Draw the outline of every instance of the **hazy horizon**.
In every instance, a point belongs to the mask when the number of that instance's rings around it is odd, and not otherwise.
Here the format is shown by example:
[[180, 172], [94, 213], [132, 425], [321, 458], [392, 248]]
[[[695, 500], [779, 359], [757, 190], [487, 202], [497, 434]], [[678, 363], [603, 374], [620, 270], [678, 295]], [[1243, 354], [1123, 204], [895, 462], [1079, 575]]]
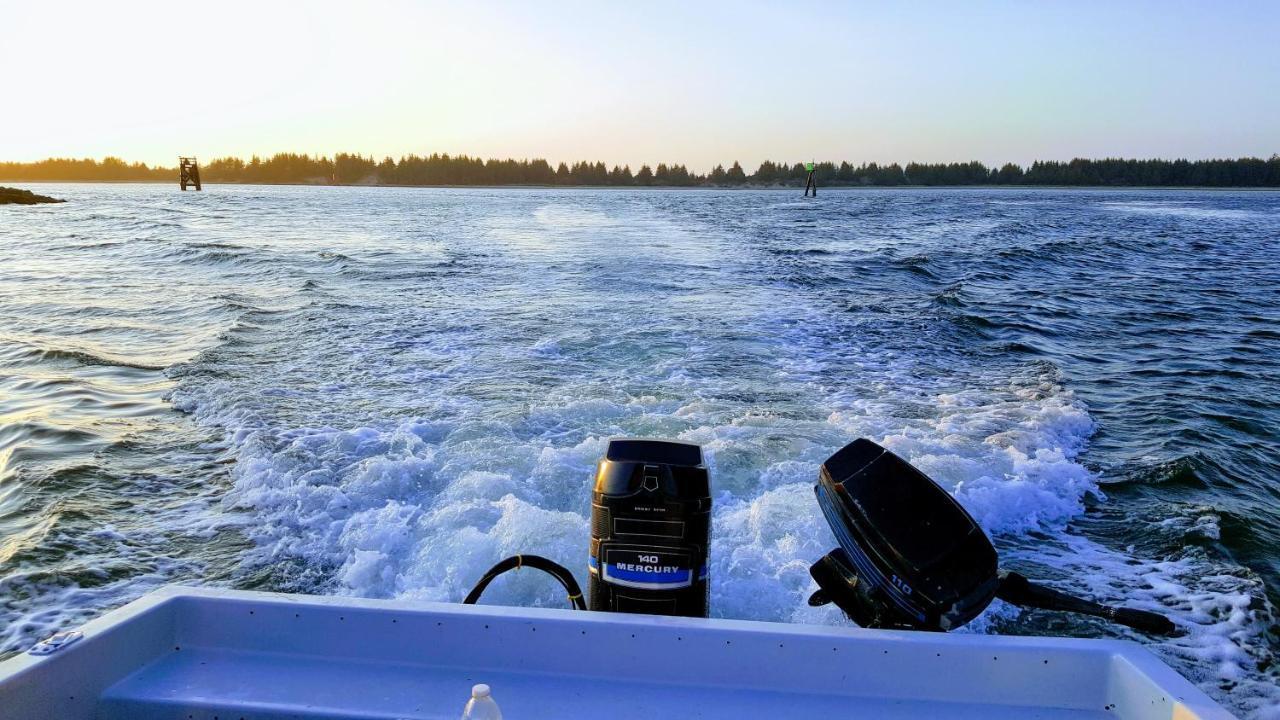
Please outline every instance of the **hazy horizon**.
[[[632, 7], [561, 3], [545, 6], [374, 2], [354, 12], [337, 4], [315, 4], [302, 14], [290, 7], [232, 2], [215, 7], [144, 2], [122, 8], [70, 0], [44, 6], [12, 4], [0, 29], [0, 59], [15, 69], [8, 87], [7, 133], [0, 133], [0, 161], [113, 156], [171, 167], [181, 153], [205, 158], [293, 152], [327, 155], [347, 151], [377, 157], [438, 152], [500, 158], [544, 158], [553, 163], [587, 160], [630, 166], [682, 163], [698, 173], [737, 160], [748, 170], [766, 159], [793, 162], [812, 158], [874, 163], [979, 161], [992, 165], [1082, 157], [1189, 158], [1268, 157], [1280, 149], [1280, 58], [1269, 35], [1280, 19], [1280, 5], [1240, 2], [1216, 7], [1148, 2], [1058, 5], [987, 2], [964, 7], [922, 2], [910, 8], [862, 4], [654, 4]], [[178, 52], [184, 36], [193, 44], [189, 54]]]

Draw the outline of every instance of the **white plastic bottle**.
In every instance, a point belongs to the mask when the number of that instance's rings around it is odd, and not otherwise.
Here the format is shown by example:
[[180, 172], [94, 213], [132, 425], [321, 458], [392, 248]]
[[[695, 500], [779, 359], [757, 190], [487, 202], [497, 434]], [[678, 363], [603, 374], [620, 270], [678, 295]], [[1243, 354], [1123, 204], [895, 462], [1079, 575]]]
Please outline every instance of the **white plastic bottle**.
[[467, 702], [461, 720], [502, 720], [502, 715], [498, 705], [491, 696], [490, 687], [486, 684], [477, 684], [473, 686], [471, 699]]

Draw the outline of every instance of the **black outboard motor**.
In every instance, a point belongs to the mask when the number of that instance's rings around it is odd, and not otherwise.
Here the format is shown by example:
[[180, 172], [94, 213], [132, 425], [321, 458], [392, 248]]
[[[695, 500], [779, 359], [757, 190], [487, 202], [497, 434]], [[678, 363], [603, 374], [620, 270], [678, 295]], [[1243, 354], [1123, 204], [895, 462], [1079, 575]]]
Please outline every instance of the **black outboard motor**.
[[[863, 627], [895, 627], [942, 630], [961, 626], [977, 616], [994, 598], [997, 585], [997, 554], [976, 521], [950, 496], [920, 471], [870, 440], [859, 439], [834, 454], [821, 466], [815, 491], [818, 502], [841, 547], [828, 554], [810, 570], [828, 597]], [[848, 592], [835, 590], [848, 585]]]
[[862, 627], [947, 631], [962, 626], [977, 616], [996, 597], [1018, 605], [1094, 615], [1152, 633], [1170, 634], [1174, 624], [1160, 615], [1139, 610], [1107, 607], [1041, 586], [1016, 573], [998, 571], [996, 549], [976, 522], [950, 494], [910, 464], [872, 441], [860, 438], [828, 458], [820, 470], [815, 492], [820, 506], [840, 546], [811, 566], [810, 573], [821, 589], [808, 600], [814, 606], [833, 602]]
[[613, 439], [597, 469], [592, 500], [592, 533], [589, 562], [589, 606], [591, 610], [699, 617], [707, 616], [707, 567], [711, 502], [708, 475], [699, 445], [673, 441], [644, 439]]

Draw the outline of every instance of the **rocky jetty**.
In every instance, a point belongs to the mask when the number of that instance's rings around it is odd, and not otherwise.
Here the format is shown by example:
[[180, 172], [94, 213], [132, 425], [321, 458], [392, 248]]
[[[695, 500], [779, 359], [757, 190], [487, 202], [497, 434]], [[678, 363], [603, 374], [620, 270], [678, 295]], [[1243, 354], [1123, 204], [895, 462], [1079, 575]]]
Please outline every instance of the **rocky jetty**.
[[28, 190], [5, 187], [0, 187], [0, 205], [9, 204], [21, 204], [58, 203], [66, 201], [36, 194]]

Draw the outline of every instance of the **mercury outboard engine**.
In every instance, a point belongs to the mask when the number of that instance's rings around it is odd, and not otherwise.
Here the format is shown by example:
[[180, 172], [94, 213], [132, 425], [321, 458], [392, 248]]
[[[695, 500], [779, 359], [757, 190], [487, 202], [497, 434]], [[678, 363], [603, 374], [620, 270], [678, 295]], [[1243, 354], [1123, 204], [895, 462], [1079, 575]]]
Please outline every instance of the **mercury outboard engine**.
[[1016, 573], [999, 571], [996, 551], [979, 525], [949, 493], [903, 459], [871, 441], [859, 438], [830, 457], [821, 467], [815, 491], [819, 505], [840, 546], [811, 566], [810, 573], [821, 589], [809, 599], [809, 605], [835, 604], [862, 627], [944, 631], [958, 628], [976, 617], [996, 597], [1017, 605], [1082, 613], [1102, 617], [1137, 629], [1160, 634], [1173, 633], [1174, 625], [1165, 617], [1145, 611], [1107, 607], [1041, 586]]
[[[610, 441], [604, 458], [597, 467], [592, 496], [592, 531], [589, 554], [590, 609], [615, 612], [706, 617], [708, 608], [707, 566], [711, 503], [708, 474], [699, 445], [669, 440], [618, 438]], [[548, 558], [525, 553], [504, 559], [489, 569], [462, 602], [475, 605], [493, 580], [504, 573], [528, 567], [551, 574], [564, 588], [571, 605], [579, 610], [588, 608], [572, 572]]]
[[592, 532], [589, 556], [589, 606], [591, 610], [699, 617], [707, 616], [707, 567], [711, 503], [708, 473], [698, 445], [674, 441], [620, 438], [611, 440], [604, 459], [598, 465], [592, 497]]

